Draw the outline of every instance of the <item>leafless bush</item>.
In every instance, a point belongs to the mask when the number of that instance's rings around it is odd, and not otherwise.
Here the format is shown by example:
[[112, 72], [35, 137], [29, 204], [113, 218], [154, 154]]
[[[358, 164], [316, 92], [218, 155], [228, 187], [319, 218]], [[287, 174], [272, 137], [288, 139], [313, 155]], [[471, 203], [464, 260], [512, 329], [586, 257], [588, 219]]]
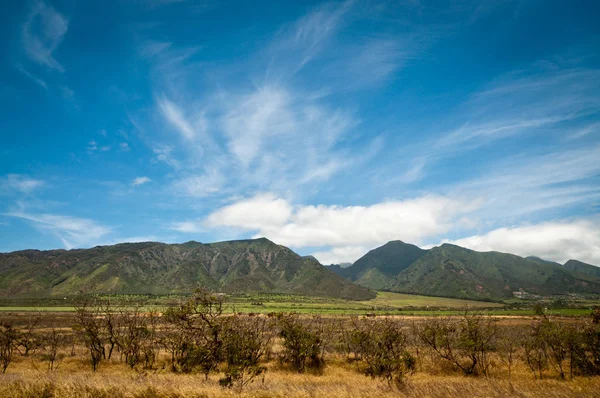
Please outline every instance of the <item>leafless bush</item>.
[[85, 300], [76, 307], [76, 322], [73, 328], [79, 335], [84, 344], [88, 350], [90, 356], [92, 368], [95, 372], [101, 361], [106, 358], [106, 350], [105, 345], [107, 337], [106, 336], [104, 318], [100, 315], [100, 311], [94, 302]]
[[203, 289], [198, 289], [190, 300], [177, 306], [168, 308], [165, 314], [165, 319], [172, 329], [169, 333], [164, 333], [162, 337], [162, 344], [171, 355], [171, 367], [174, 372], [189, 372], [198, 367], [207, 379], [209, 373], [217, 368], [222, 358], [222, 336], [223, 322], [222, 315], [224, 308], [224, 297], [219, 294], [215, 294]]
[[53, 327], [50, 332], [46, 333], [42, 341], [42, 346], [44, 353], [42, 356], [42, 360], [48, 362], [48, 370], [53, 371], [57, 369], [65, 355], [59, 352], [60, 348], [61, 348], [67, 343], [68, 339], [66, 334]]
[[280, 361], [298, 372], [303, 372], [308, 370], [319, 372], [325, 367], [324, 352], [325, 341], [323, 338], [323, 324], [321, 318], [316, 316], [310, 319], [303, 320], [296, 314], [281, 314], [278, 318], [280, 330], [279, 336], [281, 337], [284, 350], [280, 357]]
[[21, 354], [26, 357], [33, 353], [42, 346], [42, 342], [40, 336], [35, 332], [38, 327], [41, 319], [41, 313], [35, 313], [37, 314], [32, 314], [27, 317], [27, 322], [23, 330], [20, 334], [17, 342], [18, 346], [21, 350]]
[[490, 363], [489, 354], [495, 349], [496, 327], [491, 317], [465, 312], [459, 319], [445, 318], [434, 318], [424, 321], [420, 324], [415, 324], [415, 331], [422, 343], [435, 353], [439, 357], [454, 365], [466, 375], [488, 375]]
[[352, 323], [354, 327], [351, 333], [351, 347], [355, 352], [355, 356], [365, 363], [364, 373], [369, 376], [386, 380], [389, 385], [395, 384], [398, 388], [403, 386], [407, 375], [415, 369], [416, 359], [408, 350], [408, 336], [400, 322], [396, 320], [386, 318], [374, 320], [356, 320]]
[[224, 328], [224, 345], [223, 343], [225, 366], [224, 377], [219, 381], [222, 386], [227, 387], [231, 387], [235, 386], [241, 389], [256, 378], [266, 372], [266, 367], [261, 364], [261, 360], [266, 354], [270, 352], [272, 335], [273, 324], [268, 318], [252, 317], [246, 317], [237, 315], [228, 318], [225, 323]]
[[9, 323], [0, 324], [0, 366], [2, 366], [2, 372], [5, 373], [13, 358], [13, 353], [18, 341], [19, 335], [18, 331]]

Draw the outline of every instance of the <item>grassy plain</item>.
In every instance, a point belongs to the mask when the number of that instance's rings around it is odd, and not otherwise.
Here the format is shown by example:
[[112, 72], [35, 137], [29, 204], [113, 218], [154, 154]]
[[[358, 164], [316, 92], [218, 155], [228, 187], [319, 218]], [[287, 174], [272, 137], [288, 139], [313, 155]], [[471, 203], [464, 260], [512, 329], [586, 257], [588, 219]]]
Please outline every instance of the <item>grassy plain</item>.
[[0, 377], [0, 396], [7, 398], [40, 398], [45, 397], [68, 398], [174, 398], [192, 397], [197, 398], [241, 396], [255, 398], [296, 397], [304, 398], [347, 397], [508, 397], [600, 397], [600, 377], [561, 381], [552, 377], [536, 381], [523, 369], [518, 370], [510, 379], [503, 375], [486, 378], [469, 378], [453, 374], [418, 373], [411, 377], [404, 388], [400, 390], [389, 387], [386, 383], [361, 375], [350, 364], [334, 363], [327, 367], [322, 375], [296, 374], [273, 368], [269, 369], [264, 378], [249, 385], [242, 391], [223, 389], [218, 384], [218, 375], [211, 376], [206, 380], [198, 374], [187, 375], [164, 372], [150, 373], [133, 371], [120, 364], [111, 364], [94, 373], [78, 362], [64, 363], [58, 371], [49, 373], [41, 369], [36, 369], [31, 361], [23, 361]]
[[[536, 379], [522, 361], [515, 363], [510, 376], [503, 364], [497, 357], [493, 358], [489, 377], [467, 377], [448, 367], [442, 366], [428, 355], [421, 355], [416, 370], [401, 388], [392, 387], [383, 381], [365, 376], [358, 363], [347, 360], [344, 355], [332, 352], [325, 356], [326, 366], [321, 374], [304, 373], [299, 374], [282, 367], [275, 358], [266, 363], [267, 373], [241, 390], [222, 388], [219, 384], [220, 373], [212, 373], [206, 380], [202, 374], [177, 374], [170, 371], [168, 365], [168, 356], [163, 350], [155, 368], [151, 370], [131, 369], [116, 354], [111, 360], [103, 361], [96, 372], [91, 370], [87, 352], [83, 346], [77, 345], [72, 354], [70, 345], [64, 348], [61, 362], [55, 371], [47, 371], [47, 362], [43, 362], [43, 351], [25, 357], [17, 354], [5, 374], [0, 374], [0, 398], [182, 398], [186, 397], [205, 398], [237, 397], [268, 398], [299, 397], [303, 398], [348, 397], [482, 397], [600, 397], [600, 377], [578, 377], [561, 380], [553, 369], [547, 369], [543, 379]], [[67, 330], [74, 314], [45, 313], [42, 326], [54, 320]], [[501, 326], [508, 327], [524, 326], [531, 322], [528, 317], [504, 318], [499, 321]], [[274, 355], [282, 348], [275, 346]], [[0, 317], [10, 316], [5, 312]]]
[[[377, 298], [365, 301], [351, 301], [322, 297], [282, 294], [256, 294], [234, 295], [229, 298], [230, 311], [249, 313], [296, 312], [306, 314], [337, 315], [360, 315], [368, 313], [376, 314], [403, 315], [451, 315], [461, 313], [464, 309], [484, 311], [496, 315], [527, 316], [535, 314], [533, 309], [512, 309], [501, 303], [488, 302], [387, 292], [377, 292]], [[69, 297], [62, 300], [53, 299], [49, 300], [40, 299], [0, 300], [0, 312], [74, 312], [77, 297]], [[161, 311], [167, 303], [183, 298], [183, 296], [112, 296], [113, 302], [141, 302], [147, 309]], [[549, 309], [548, 313], [556, 315], [576, 316], [589, 314], [593, 306], [600, 305], [600, 301], [578, 302], [576, 308]]]

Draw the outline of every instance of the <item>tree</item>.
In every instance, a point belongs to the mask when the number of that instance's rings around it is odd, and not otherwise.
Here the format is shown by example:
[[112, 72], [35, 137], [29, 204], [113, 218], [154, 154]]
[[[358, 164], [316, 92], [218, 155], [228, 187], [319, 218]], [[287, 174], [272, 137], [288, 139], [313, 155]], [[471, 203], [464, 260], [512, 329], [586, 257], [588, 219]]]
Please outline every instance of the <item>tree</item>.
[[421, 342], [441, 358], [451, 363], [458, 368], [466, 375], [488, 375], [490, 362], [489, 353], [494, 350], [496, 334], [496, 327], [491, 317], [466, 312], [457, 320], [446, 318], [434, 318], [424, 321], [420, 324], [415, 324], [415, 330]]
[[261, 359], [271, 350], [271, 340], [272, 324], [268, 318], [252, 317], [245, 317], [236, 315], [228, 318], [224, 326], [224, 358], [226, 366], [224, 373], [224, 377], [219, 381], [222, 386], [227, 387], [237, 386], [241, 390], [244, 386], [253, 381], [257, 377], [264, 374], [267, 369], [261, 363]]
[[402, 329], [402, 323], [390, 319], [367, 321], [354, 322], [354, 329], [351, 337], [358, 357], [365, 363], [364, 373], [373, 378], [381, 378], [387, 381], [388, 385], [394, 384], [398, 387], [403, 386], [407, 375], [414, 371], [416, 363], [415, 357], [408, 350], [408, 336]]
[[222, 333], [223, 323], [222, 316], [224, 308], [224, 295], [213, 293], [205, 289], [198, 289], [189, 300], [177, 306], [168, 308], [164, 315], [165, 319], [173, 328], [171, 333], [163, 335], [162, 343], [171, 354], [173, 371], [189, 372], [198, 367], [207, 379], [209, 373], [217, 368], [222, 359]]
[[9, 323], [2, 323], [0, 326], [0, 365], [2, 368], [2, 373], [5, 373], [13, 358], [13, 353], [18, 341], [19, 335], [18, 331]]
[[320, 317], [314, 317], [303, 322], [298, 315], [293, 313], [288, 315], [282, 314], [278, 317], [280, 329], [279, 336], [281, 337], [284, 350], [280, 357], [281, 362], [287, 364], [297, 371], [301, 373], [308, 369], [318, 372], [322, 370], [325, 365], [324, 356], [324, 348], [325, 342], [323, 338], [323, 326]]

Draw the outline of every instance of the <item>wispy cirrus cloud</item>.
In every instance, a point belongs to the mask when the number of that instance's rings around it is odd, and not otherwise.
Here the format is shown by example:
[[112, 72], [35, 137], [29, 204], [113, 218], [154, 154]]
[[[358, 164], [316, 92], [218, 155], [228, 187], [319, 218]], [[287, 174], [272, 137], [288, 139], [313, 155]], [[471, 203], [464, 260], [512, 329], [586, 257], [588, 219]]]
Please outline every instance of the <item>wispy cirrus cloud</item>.
[[546, 154], [516, 156], [499, 161], [481, 170], [481, 175], [470, 180], [456, 184], [452, 187], [446, 187], [452, 194], [472, 197], [477, 196], [482, 198], [481, 212], [480, 216], [492, 222], [503, 220], [513, 223], [525, 216], [530, 219], [538, 213], [548, 212], [554, 214], [584, 203], [592, 203], [600, 199], [600, 161], [600, 146], [594, 145], [587, 147], [553, 152]]
[[49, 68], [60, 72], [64, 72], [64, 67], [55, 59], [53, 54], [63, 40], [68, 28], [68, 19], [58, 12], [52, 7], [41, 1], [35, 2], [27, 19], [22, 28], [22, 35], [24, 50], [28, 57], [33, 61]]
[[15, 193], [29, 194], [38, 189], [46, 185], [45, 181], [36, 179], [26, 176], [18, 174], [9, 174], [4, 177], [0, 178], [0, 189], [5, 193]]
[[16, 63], [15, 68], [25, 76], [37, 85], [46, 90], [48, 89], [47, 83], [45, 81], [38, 77], [34, 75], [25, 69], [22, 64], [17, 64]]
[[149, 177], [143, 176], [142, 177], [138, 177], [133, 180], [131, 184], [133, 186], [139, 186], [145, 184], [146, 184], [152, 181]]
[[[600, 70], [592, 69], [562, 69], [555, 71], [540, 70], [534, 66], [526, 72], [510, 74], [506, 77], [501, 78], [473, 96], [465, 105], [466, 109], [465, 113], [467, 120], [459, 128], [442, 135], [436, 143], [437, 148], [446, 150], [450, 148], [471, 149], [516, 135], [529, 134], [559, 134], [563, 123], [578, 121], [585, 123], [587, 117], [600, 113]], [[587, 84], [578, 84], [585, 80]]]
[[98, 243], [101, 238], [111, 232], [111, 228], [100, 224], [90, 219], [51, 214], [36, 214], [23, 211], [13, 211], [2, 214], [5, 216], [23, 219], [32, 222], [36, 228], [43, 232], [48, 232], [53, 234], [61, 240], [65, 248], [69, 249], [77, 247], [83, 247]]

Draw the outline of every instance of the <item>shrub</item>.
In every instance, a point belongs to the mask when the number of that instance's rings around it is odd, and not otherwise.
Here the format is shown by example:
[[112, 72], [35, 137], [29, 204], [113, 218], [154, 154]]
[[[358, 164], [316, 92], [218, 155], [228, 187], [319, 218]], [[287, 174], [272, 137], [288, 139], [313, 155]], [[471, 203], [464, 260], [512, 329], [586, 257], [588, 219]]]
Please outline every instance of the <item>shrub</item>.
[[219, 381], [222, 387], [231, 387], [236, 386], [241, 390], [244, 386], [253, 381], [257, 377], [266, 372], [266, 367], [261, 365], [261, 359], [271, 350], [271, 339], [272, 323], [266, 318], [236, 316], [227, 319], [224, 329], [224, 358], [226, 365], [224, 377]]
[[283, 343], [284, 350], [280, 357], [280, 361], [300, 373], [309, 370], [320, 372], [325, 367], [324, 354], [324, 344], [322, 323], [320, 317], [314, 317], [303, 322], [298, 315], [293, 313], [288, 315], [282, 314], [278, 317], [280, 329], [279, 336], [283, 339]]
[[496, 328], [491, 317], [466, 312], [457, 320], [446, 318], [434, 318], [424, 321], [419, 325], [415, 325], [415, 330], [421, 342], [439, 357], [449, 362], [459, 369], [466, 375], [488, 375], [490, 363], [489, 354], [495, 349]]
[[217, 368], [222, 359], [222, 335], [223, 321], [222, 317], [224, 297], [204, 289], [199, 289], [194, 294], [192, 298], [176, 307], [169, 307], [165, 313], [165, 320], [174, 328], [171, 332], [163, 335], [162, 344], [171, 354], [171, 366], [173, 371], [187, 373], [198, 367], [207, 379], [209, 373]]
[[10, 323], [4, 323], [0, 325], [0, 365], [2, 368], [2, 372], [5, 373], [12, 360], [13, 356], [14, 349], [17, 344], [18, 339], [19, 335], [17, 331]]
[[416, 359], [408, 352], [408, 335], [402, 330], [402, 326], [399, 322], [389, 319], [354, 322], [354, 330], [351, 335], [352, 343], [358, 357], [366, 364], [364, 373], [369, 376], [386, 380], [390, 387], [393, 383], [400, 388], [404, 383], [406, 376], [415, 369]]

